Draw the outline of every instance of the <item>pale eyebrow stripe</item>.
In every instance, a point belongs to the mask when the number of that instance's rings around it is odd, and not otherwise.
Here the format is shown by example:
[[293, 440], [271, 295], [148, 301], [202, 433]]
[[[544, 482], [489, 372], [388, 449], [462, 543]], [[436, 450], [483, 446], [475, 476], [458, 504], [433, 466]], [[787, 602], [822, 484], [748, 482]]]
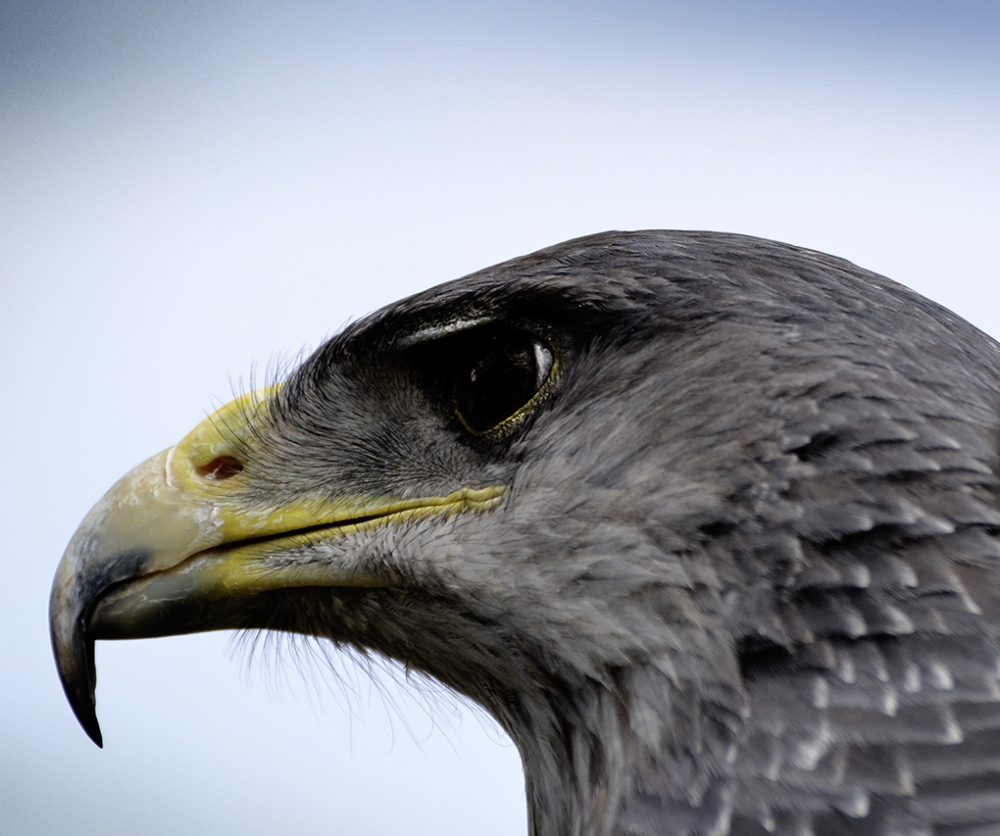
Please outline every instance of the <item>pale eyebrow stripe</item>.
[[448, 336], [467, 331], [497, 321], [492, 317], [480, 317], [454, 320], [445, 324], [423, 328], [403, 337], [397, 341], [397, 345], [402, 348], [407, 348]]

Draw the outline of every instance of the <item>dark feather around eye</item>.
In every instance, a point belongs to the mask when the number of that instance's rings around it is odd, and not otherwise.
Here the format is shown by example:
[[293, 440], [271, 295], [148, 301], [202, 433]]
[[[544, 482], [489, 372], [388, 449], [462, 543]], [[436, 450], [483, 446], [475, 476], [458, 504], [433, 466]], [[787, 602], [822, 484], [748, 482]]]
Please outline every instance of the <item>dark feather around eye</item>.
[[466, 355], [455, 367], [454, 392], [455, 410], [464, 424], [475, 433], [486, 433], [511, 416], [532, 399], [548, 378], [552, 365], [552, 352], [542, 341], [525, 331], [505, 330], [488, 332], [480, 339], [465, 346]]
[[543, 341], [525, 331], [516, 329], [484, 329], [480, 334], [472, 335], [455, 346], [460, 355], [453, 357], [454, 369], [453, 395], [455, 412], [468, 429], [475, 433], [485, 433], [502, 423], [529, 402], [546, 382], [553, 366], [553, 352]]
[[494, 322], [454, 331], [446, 327], [427, 329], [409, 340], [404, 350], [412, 369], [418, 373], [424, 393], [431, 401], [458, 419], [465, 429], [476, 435], [484, 435], [504, 424], [530, 403], [549, 380], [556, 364], [556, 352], [549, 341], [524, 328], [505, 322]]

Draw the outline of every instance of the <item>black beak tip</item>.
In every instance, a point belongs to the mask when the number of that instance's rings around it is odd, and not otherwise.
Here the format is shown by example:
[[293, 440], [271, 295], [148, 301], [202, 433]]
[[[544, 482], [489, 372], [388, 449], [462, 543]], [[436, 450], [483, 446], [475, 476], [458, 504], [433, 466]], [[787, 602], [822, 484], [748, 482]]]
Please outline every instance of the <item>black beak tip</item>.
[[96, 714], [96, 707], [93, 699], [85, 698], [75, 701], [71, 696], [70, 701], [76, 717], [85, 732], [98, 748], [103, 748], [103, 737]]
[[95, 716], [92, 725], [84, 724], [84, 728], [87, 734], [97, 747], [103, 749], [103, 736]]
[[61, 641], [53, 631], [53, 646], [57, 667], [65, 694], [78, 721], [88, 736], [98, 747], [103, 748], [103, 739], [96, 713], [96, 668], [94, 662], [94, 641], [85, 637], [82, 627], [78, 624], [66, 641]]

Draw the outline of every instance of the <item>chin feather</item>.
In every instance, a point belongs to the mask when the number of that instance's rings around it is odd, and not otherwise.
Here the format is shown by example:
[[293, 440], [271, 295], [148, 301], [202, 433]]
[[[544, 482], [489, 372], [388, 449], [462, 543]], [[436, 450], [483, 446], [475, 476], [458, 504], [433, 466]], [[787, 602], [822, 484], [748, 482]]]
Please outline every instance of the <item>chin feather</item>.
[[499, 745], [510, 742], [491, 715], [476, 703], [425, 674], [379, 653], [309, 635], [268, 630], [250, 629], [234, 633], [229, 643], [229, 658], [240, 658], [243, 682], [250, 686], [258, 680], [272, 696], [281, 699], [288, 695], [296, 699], [305, 697], [317, 715], [324, 713], [329, 700], [352, 721], [369, 716], [373, 707], [381, 705], [393, 731], [401, 726], [418, 746], [436, 732], [443, 734], [451, 746], [457, 745], [457, 733], [466, 717], [472, 717]]

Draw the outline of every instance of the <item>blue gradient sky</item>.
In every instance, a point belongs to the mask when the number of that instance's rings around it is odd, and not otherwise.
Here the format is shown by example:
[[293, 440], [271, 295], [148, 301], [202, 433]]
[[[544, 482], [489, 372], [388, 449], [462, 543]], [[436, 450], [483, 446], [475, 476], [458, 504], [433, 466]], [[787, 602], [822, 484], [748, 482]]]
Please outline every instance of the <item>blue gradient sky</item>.
[[5, 478], [0, 481], [0, 590], [0, 833], [37, 834], [525, 833], [524, 804], [516, 752], [489, 723], [451, 701], [379, 678], [387, 698], [348, 660], [333, 675], [301, 651], [259, 652], [252, 662], [224, 634], [99, 646], [99, 707], [107, 748], [97, 751], [75, 725], [55, 677], [46, 633], [47, 588], [62, 549], [89, 506], [127, 468], [172, 443], [217, 404], [357, 317], [407, 293], [560, 240], [609, 228], [701, 228], [757, 234], [835, 253], [914, 287], [1000, 335], [1000, 270], [995, 253], [1000, 223], [1000, 5], [994, 2], [436, 4], [37, 2], [8, 1], [0, 6], [0, 431]]

